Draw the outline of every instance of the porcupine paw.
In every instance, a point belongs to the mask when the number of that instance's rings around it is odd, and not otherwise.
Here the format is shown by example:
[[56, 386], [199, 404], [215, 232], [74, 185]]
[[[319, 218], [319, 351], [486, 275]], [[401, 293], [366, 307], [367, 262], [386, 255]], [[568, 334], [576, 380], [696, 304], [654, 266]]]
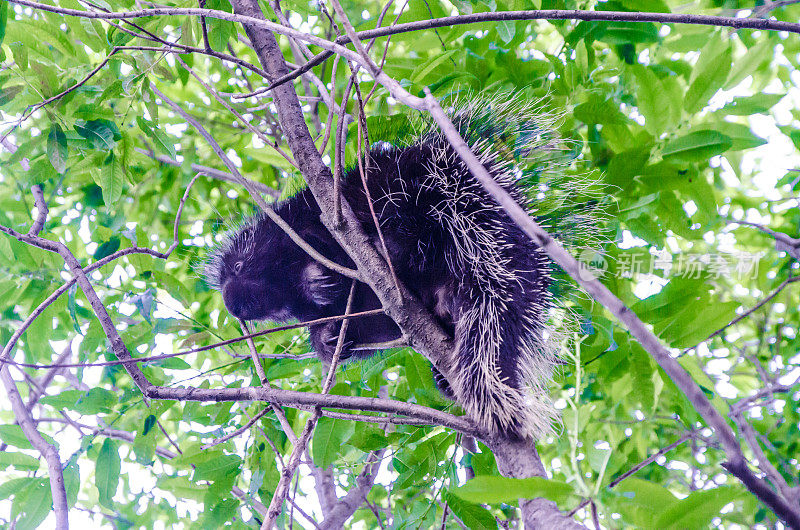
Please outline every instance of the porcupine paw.
[[[310, 328], [312, 346], [316, 354], [321, 360], [327, 364], [331, 363], [335, 354], [340, 332], [340, 326], [338, 322], [331, 322]], [[339, 359], [341, 361], [349, 358], [352, 354], [353, 341], [345, 339]]]
[[447, 380], [444, 376], [435, 366], [431, 365], [431, 369], [433, 376], [434, 380], [439, 391], [448, 399], [455, 400], [455, 395], [452, 388]]

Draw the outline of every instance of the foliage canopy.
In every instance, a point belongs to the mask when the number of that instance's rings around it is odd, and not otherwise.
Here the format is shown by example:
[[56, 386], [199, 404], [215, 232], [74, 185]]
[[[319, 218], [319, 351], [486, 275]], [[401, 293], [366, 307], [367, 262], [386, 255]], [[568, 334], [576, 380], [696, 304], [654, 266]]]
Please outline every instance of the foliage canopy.
[[[512, 89], [562, 115], [558, 132], [570, 142], [575, 171], [597, 174], [611, 202], [605, 255], [587, 257], [606, 271], [601, 280], [655, 331], [740, 435], [745, 452], [797, 506], [800, 439], [796, 402], [800, 357], [798, 275], [800, 220], [799, 34], [623, 21], [517, 21], [475, 23], [393, 35], [386, 49], [384, 72], [420, 97], [425, 86], [440, 98], [460, 89]], [[161, 92], [204, 126], [245, 177], [259, 184], [268, 201], [294, 190], [302, 178], [293, 164], [268, 94], [241, 97], [267, 84], [239, 23], [206, 17], [152, 16], [129, 21], [64, 16], [0, 0], [0, 111], [4, 152], [0, 153], [0, 224], [24, 234], [32, 224], [32, 186], [41, 185], [50, 210], [41, 236], [65, 243], [84, 267], [127, 247], [149, 247], [162, 253], [171, 245], [177, 210], [183, 204], [175, 251], [166, 259], [131, 253], [91, 273], [89, 278], [134, 357], [171, 353], [241, 336], [241, 328], [199, 277], [202, 258], [226, 225], [255, 210], [250, 196], [234, 181], [207, 141], [155, 91]], [[553, 396], [562, 411], [563, 429], [537, 446], [551, 480], [502, 478], [486, 445], [470, 453], [461, 435], [445, 427], [346, 420], [335, 414], [321, 417], [278, 524], [313, 527], [301, 512], [321, 522], [320, 474], [329, 470], [339, 496], [358, 487], [358, 475], [374, 454], [380, 461], [376, 482], [347, 524], [354, 527], [491, 528], [518, 524], [517, 498], [543, 496], [587, 524], [615, 528], [773, 527], [777, 517], [720, 466], [727, 459], [694, 407], [646, 352], [602, 306], [583, 296], [574, 302], [583, 324], [553, 383]], [[121, 365], [56, 369], [3, 367], [12, 374], [44, 437], [58, 447], [72, 520], [122, 527], [254, 527], [259, 504], [268, 505], [293, 444], [266, 402], [145, 401]], [[792, 23], [800, 18], [800, 6], [756, 7], [745, 1], [648, 1], [415, 0], [390, 6], [382, 25], [471, 13], [534, 9], [582, 9], [772, 17]], [[8, 354], [17, 364], [90, 363], [116, 360], [104, 330], [80, 288], [72, 287], [43, 310]], [[47, 469], [4, 401], [0, 409], [0, 522], [33, 529], [53, 515]], [[61, 257], [0, 233], [0, 343], [7, 344], [20, 323], [70, 277]], [[425, 358], [404, 347], [339, 369], [333, 395], [393, 398], [459, 414], [458, 407], [439, 396]], [[260, 386], [244, 342], [140, 365], [152, 385], [209, 389]], [[301, 330], [285, 329], [256, 339], [267, 378], [277, 388], [318, 393], [325, 375]], [[310, 130], [332, 165], [339, 122], [328, 95], [340, 101], [352, 73], [344, 61], [327, 60], [296, 84]], [[359, 91], [365, 97], [369, 140], [396, 141], [410, 111], [361, 71]], [[323, 37], [337, 36], [322, 3], [288, 0], [280, 5], [293, 27]], [[374, 28], [383, 4], [347, 1], [342, 4], [357, 31]], [[345, 105], [345, 161], [356, 160], [359, 107], [354, 90]], [[55, 6], [96, 12], [138, 10], [142, 2], [58, 0]], [[310, 411], [285, 407], [286, 420], [299, 433]], [[203, 447], [263, 413], [261, 420], [224, 444]], [[278, 38], [288, 61], [301, 63], [303, 50]], [[206, 0], [205, 8], [232, 12], [228, 2]], [[379, 62], [388, 40], [382, 36], [370, 53]], [[658, 458], [627, 476], [639, 463], [669, 446]], [[729, 328], [731, 320], [759, 306]], [[197, 7], [179, 0], [169, 6]]]

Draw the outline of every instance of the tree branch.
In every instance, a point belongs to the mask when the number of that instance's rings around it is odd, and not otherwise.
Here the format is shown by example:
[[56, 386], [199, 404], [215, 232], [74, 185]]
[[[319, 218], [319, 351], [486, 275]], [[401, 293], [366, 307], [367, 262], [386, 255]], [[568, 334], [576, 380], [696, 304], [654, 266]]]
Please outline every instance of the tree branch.
[[[216, 179], [237, 184], [241, 183], [231, 174], [211, 167], [193, 163], [189, 165], [191, 171]], [[134, 150], [158, 162], [175, 167], [181, 167], [183, 164], [179, 161], [171, 158], [165, 155], [156, 155], [153, 151], [135, 147]], [[279, 191], [269, 187], [262, 183], [248, 179], [249, 184], [257, 191], [276, 199], [281, 195]]]
[[690, 375], [670, 354], [659, 340], [625, 304], [600, 282], [581, 273], [581, 265], [558, 242], [536, 223], [522, 208], [494, 179], [471, 151], [431, 93], [426, 89], [426, 101], [429, 111], [453, 147], [485, 189], [524, 232], [547, 253], [554, 262], [559, 266], [588, 293], [623, 323], [642, 346], [666, 373], [692, 404], [700, 415], [714, 431], [729, 461], [724, 467], [741, 480], [749, 490], [765, 503], [780, 517], [793, 526], [800, 528], [800, 510], [788, 504], [750, 471], [745, 457], [733, 431]]
[[68, 513], [68, 506], [61, 462], [56, 448], [47, 442], [37, 430], [30, 412], [26, 407], [6, 366], [0, 366], [0, 378], [6, 390], [12, 410], [19, 425], [28, 441], [40, 453], [47, 463], [49, 479], [57, 530], [65, 530], [69, 528]]
[[[288, 493], [289, 485], [300, 462], [301, 456], [307, 451], [307, 447], [321, 414], [321, 407], [317, 406], [313, 411], [296, 443], [288, 460], [281, 473], [279, 481], [270, 503], [266, 517], [261, 526], [261, 530], [271, 530], [282, 510], [283, 505]], [[341, 325], [333, 357], [330, 363], [322, 388], [322, 395], [328, 395], [333, 384], [335, 373], [345, 341], [345, 337], [350, 319], [344, 319]], [[356, 284], [355, 280], [352, 280], [345, 311], [345, 316], [351, 313]]]
[[355, 480], [355, 484], [344, 497], [340, 499], [319, 525], [320, 529], [336, 529], [343, 528], [345, 523], [352, 515], [365, 501], [374, 484], [383, 455], [386, 449], [383, 448], [377, 451], [369, 453], [364, 467]]
[[176, 388], [153, 386], [148, 389], [147, 396], [154, 399], [181, 401], [225, 402], [226, 401], [262, 401], [300, 408], [317, 407], [352, 410], [365, 410], [403, 415], [441, 425], [462, 433], [483, 438], [487, 434], [481, 432], [466, 418], [411, 403], [367, 397], [332, 395], [273, 388], [256, 387], [236, 388]]
[[[29, 409], [24, 403], [13, 379], [10, 374], [7, 366], [0, 364], [0, 380], [5, 388], [16, 420], [28, 441], [40, 453], [47, 463], [51, 493], [55, 515], [57, 530], [65, 530], [69, 527], [68, 514], [68, 506], [61, 462], [57, 449], [43, 438], [37, 429]], [[40, 185], [35, 185], [32, 189], [38, 211], [37, 216], [27, 237], [38, 239], [38, 234], [45, 224], [48, 211]]]

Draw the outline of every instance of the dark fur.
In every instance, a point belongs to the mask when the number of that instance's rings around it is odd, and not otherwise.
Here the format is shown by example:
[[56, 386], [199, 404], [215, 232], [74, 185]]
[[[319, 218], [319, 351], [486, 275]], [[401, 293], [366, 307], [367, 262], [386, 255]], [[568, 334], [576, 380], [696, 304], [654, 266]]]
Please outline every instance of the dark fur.
[[[407, 147], [374, 146], [369, 155], [368, 181], [372, 199], [397, 276], [436, 316], [445, 330], [455, 338], [456, 352], [452, 361], [457, 372], [465, 374], [454, 390], [460, 401], [470, 400], [469, 392], [505, 392], [507, 401], [523, 395], [525, 368], [520, 366], [521, 356], [535, 355], [549, 307], [549, 263], [546, 257], [484, 192], [449, 146], [441, 138], [431, 137]], [[247, 222], [212, 254], [207, 274], [210, 283], [221, 290], [226, 307], [236, 317], [248, 320], [307, 320], [343, 314], [352, 281], [318, 264], [263, 214]], [[276, 206], [275, 211], [306, 241], [327, 258], [349, 267], [355, 266], [320, 221], [320, 211], [308, 188]], [[347, 332], [343, 358], [365, 357], [375, 352], [351, 349], [354, 344], [383, 342], [401, 336], [395, 323], [384, 315], [351, 320]], [[490, 278], [463, 254], [463, 241], [478, 239], [487, 233], [508, 275], [498, 279]], [[357, 168], [343, 177], [342, 192], [366, 232], [377, 242], [377, 234]], [[310, 327], [312, 347], [323, 361], [331, 361], [341, 323], [337, 322]], [[509, 178], [508, 168], [489, 160], [487, 167], [522, 205], [526, 202], [522, 192]], [[357, 283], [353, 312], [381, 307], [378, 299], [364, 283]], [[488, 337], [475, 318], [476, 308], [492, 307], [498, 333]], [[528, 434], [521, 417], [492, 420], [490, 428]], [[503, 389], [480, 390], [484, 369], [497, 370]], [[442, 218], [443, 211], [471, 222], [462, 236], [454, 236], [453, 223]], [[479, 361], [479, 350], [486, 340], [499, 343], [497, 359]], [[430, 177], [432, 167], [449, 176], [451, 189], [445, 194]], [[477, 407], [493, 395], [474, 398]], [[453, 188], [457, 188], [458, 199], [453, 201]]]

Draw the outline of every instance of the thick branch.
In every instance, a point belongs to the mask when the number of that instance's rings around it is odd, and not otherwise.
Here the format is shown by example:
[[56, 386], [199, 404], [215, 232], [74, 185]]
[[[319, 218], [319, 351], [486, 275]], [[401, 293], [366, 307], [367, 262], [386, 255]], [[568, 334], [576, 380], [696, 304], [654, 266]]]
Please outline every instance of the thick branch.
[[57, 450], [44, 439], [38, 431], [28, 408], [26, 407], [6, 366], [0, 366], [0, 378], [6, 390], [12, 409], [17, 421], [25, 436], [34, 448], [43, 456], [47, 463], [49, 479], [57, 530], [65, 530], [69, 528], [68, 513], [68, 506], [61, 462]]
[[469, 420], [430, 408], [410, 403], [366, 397], [331, 395], [282, 389], [258, 387], [201, 389], [202, 388], [175, 388], [152, 386], [146, 391], [149, 398], [183, 401], [203, 401], [212, 402], [235, 401], [261, 401], [301, 408], [317, 406], [336, 409], [361, 410], [399, 414], [428, 421], [474, 436], [485, 436], [485, 432], [480, 434]]
[[[48, 468], [50, 487], [57, 528], [59, 530], [65, 530], [69, 527], [68, 514], [68, 506], [61, 462], [57, 449], [45, 440], [38, 431], [28, 408], [24, 402], [8, 369], [5, 365], [0, 365], [0, 378], [6, 390], [14, 414], [18, 424], [29, 442], [46, 460]], [[33, 185], [32, 192], [38, 212], [36, 217], [27, 237], [38, 239], [38, 235], [46, 221], [48, 210], [41, 187], [37, 185]], [[31, 396], [31, 400], [38, 399]]]
[[363, 503], [374, 484], [385, 448], [369, 454], [363, 469], [355, 479], [355, 483], [344, 497], [339, 500], [339, 501], [325, 518], [319, 526], [323, 529], [334, 529], [343, 528], [344, 524]]
[[[336, 494], [332, 468], [333, 467], [321, 468], [309, 463], [310, 469], [315, 482], [315, 488], [322, 512], [324, 517], [327, 517], [338, 501]], [[307, 455], [308, 460], [312, 459]]]
[[40, 185], [34, 185], [31, 189], [32, 193], [38, 213], [36, 218], [31, 228], [28, 233], [28, 235], [34, 237], [38, 236], [41, 231], [44, 227], [49, 210], [44, 197], [43, 191]]

